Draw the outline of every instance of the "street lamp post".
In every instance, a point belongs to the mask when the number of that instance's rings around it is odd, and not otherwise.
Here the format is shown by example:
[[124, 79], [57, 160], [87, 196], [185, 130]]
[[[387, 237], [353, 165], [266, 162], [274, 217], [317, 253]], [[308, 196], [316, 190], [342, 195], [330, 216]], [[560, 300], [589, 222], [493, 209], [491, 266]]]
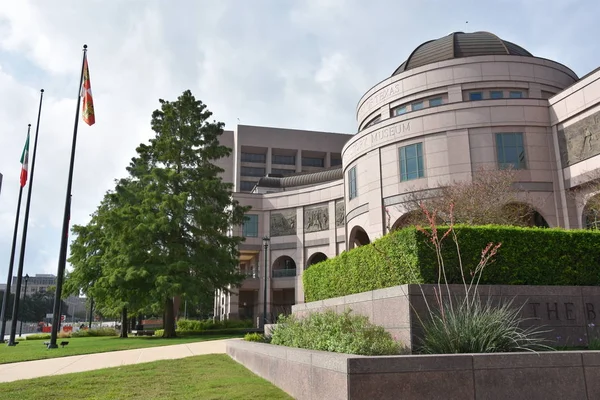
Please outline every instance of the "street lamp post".
[[263, 238], [264, 252], [264, 287], [263, 310], [263, 328], [267, 321], [267, 301], [268, 279], [268, 257], [267, 253], [270, 239], [267, 235]]
[[[27, 287], [29, 276], [27, 273], [24, 278], [25, 283], [24, 288], [24, 299], [23, 297], [24, 302], [23, 302], [25, 305], [25, 301], [27, 294]], [[22, 328], [24, 315], [21, 316], [21, 317], [19, 333], [19, 337], [23, 336], [22, 335]]]

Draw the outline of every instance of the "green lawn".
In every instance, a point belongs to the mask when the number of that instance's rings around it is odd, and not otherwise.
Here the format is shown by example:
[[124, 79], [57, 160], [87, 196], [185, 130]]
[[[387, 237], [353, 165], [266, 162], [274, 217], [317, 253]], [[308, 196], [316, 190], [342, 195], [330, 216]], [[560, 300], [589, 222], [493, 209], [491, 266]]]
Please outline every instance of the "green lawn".
[[251, 399], [255, 400], [270, 399], [292, 399], [288, 395], [267, 381], [257, 376], [224, 354], [198, 356], [174, 360], [166, 360], [94, 371], [46, 377], [0, 384], [0, 399], [166, 399]]
[[165, 339], [157, 337], [131, 337], [126, 339], [122, 339], [117, 337], [88, 337], [78, 338], [58, 339], [58, 343], [64, 340], [70, 342], [65, 348], [49, 349], [43, 344], [46, 340], [21, 340], [17, 346], [11, 347], [4, 345], [0, 345], [0, 364], [43, 359], [104, 352], [170, 345], [202, 341], [242, 337], [242, 335], [206, 335], [208, 336], [185, 337], [181, 338]]

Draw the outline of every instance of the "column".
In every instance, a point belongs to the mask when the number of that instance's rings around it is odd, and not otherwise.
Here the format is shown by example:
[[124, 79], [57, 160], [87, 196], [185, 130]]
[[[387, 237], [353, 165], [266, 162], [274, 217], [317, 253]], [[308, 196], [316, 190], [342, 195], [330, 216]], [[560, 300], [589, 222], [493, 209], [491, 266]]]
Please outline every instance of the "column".
[[271, 173], [272, 169], [272, 148], [270, 147], [267, 148], [266, 163], [266, 172], [267, 174]]
[[325, 156], [324, 165], [325, 168], [330, 168], [331, 166], [331, 153], [329, 152], [327, 152]]
[[298, 149], [296, 155], [296, 173], [302, 172], [302, 150]]
[[[228, 312], [227, 319], [231, 319], [235, 320], [239, 319], [239, 297], [238, 293], [233, 292], [229, 292], [228, 297]], [[231, 291], [231, 286], [230, 289]]]

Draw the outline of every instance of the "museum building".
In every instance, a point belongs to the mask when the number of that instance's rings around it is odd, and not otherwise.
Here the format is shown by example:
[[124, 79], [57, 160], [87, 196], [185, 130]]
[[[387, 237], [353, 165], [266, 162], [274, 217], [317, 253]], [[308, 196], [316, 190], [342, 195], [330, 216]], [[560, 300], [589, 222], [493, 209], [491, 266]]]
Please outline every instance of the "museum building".
[[233, 233], [247, 238], [240, 246], [240, 269], [247, 277], [239, 288], [232, 288], [230, 293], [219, 292], [215, 299], [215, 317], [221, 319], [256, 318], [262, 315], [266, 282], [267, 314], [270, 320], [276, 315], [290, 312], [293, 304], [304, 302], [301, 273], [313, 264], [335, 256], [348, 249], [367, 244], [401, 224], [409, 209], [408, 201], [416, 193], [425, 194], [456, 181], [469, 181], [479, 169], [513, 167], [517, 172], [517, 187], [525, 203], [535, 211], [537, 225], [583, 229], [587, 223], [586, 201], [596, 194], [592, 182], [600, 171], [600, 68], [580, 78], [569, 68], [555, 61], [537, 57], [518, 45], [504, 40], [489, 32], [456, 33], [419, 45], [391, 75], [371, 88], [359, 99], [356, 112], [357, 132], [353, 135], [244, 126], [225, 132], [221, 142], [233, 149], [231, 157], [220, 160], [224, 179], [234, 183], [234, 196], [241, 204], [252, 207], [243, 226], [233, 228]]

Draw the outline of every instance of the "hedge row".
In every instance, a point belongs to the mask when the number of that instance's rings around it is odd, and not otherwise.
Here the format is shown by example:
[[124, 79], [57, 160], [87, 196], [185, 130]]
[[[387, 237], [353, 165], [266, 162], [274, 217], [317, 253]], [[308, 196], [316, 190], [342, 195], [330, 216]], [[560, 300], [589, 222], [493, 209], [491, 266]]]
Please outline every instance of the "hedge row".
[[[226, 335], [244, 335], [253, 331], [253, 328], [228, 328], [226, 329], [216, 329], [195, 331], [191, 330], [183, 330], [177, 329], [175, 334], [179, 337], [209, 336]], [[154, 337], [162, 337], [165, 329], [158, 329], [154, 331]]]
[[[475, 268], [480, 259], [482, 250], [491, 242], [502, 243], [494, 262], [485, 269], [480, 284], [551, 285], [600, 285], [600, 231], [528, 228], [489, 225], [485, 226], [457, 226], [453, 229], [457, 232], [464, 268], [467, 273]], [[412, 227], [390, 233], [370, 244], [343, 253], [336, 257], [312, 266], [302, 274], [306, 301], [315, 301], [409, 283], [437, 283], [438, 268], [435, 253], [425, 234]], [[460, 274], [455, 245], [449, 236], [443, 243], [443, 254], [450, 283], [460, 283]], [[440, 235], [448, 228], [438, 228]]]

